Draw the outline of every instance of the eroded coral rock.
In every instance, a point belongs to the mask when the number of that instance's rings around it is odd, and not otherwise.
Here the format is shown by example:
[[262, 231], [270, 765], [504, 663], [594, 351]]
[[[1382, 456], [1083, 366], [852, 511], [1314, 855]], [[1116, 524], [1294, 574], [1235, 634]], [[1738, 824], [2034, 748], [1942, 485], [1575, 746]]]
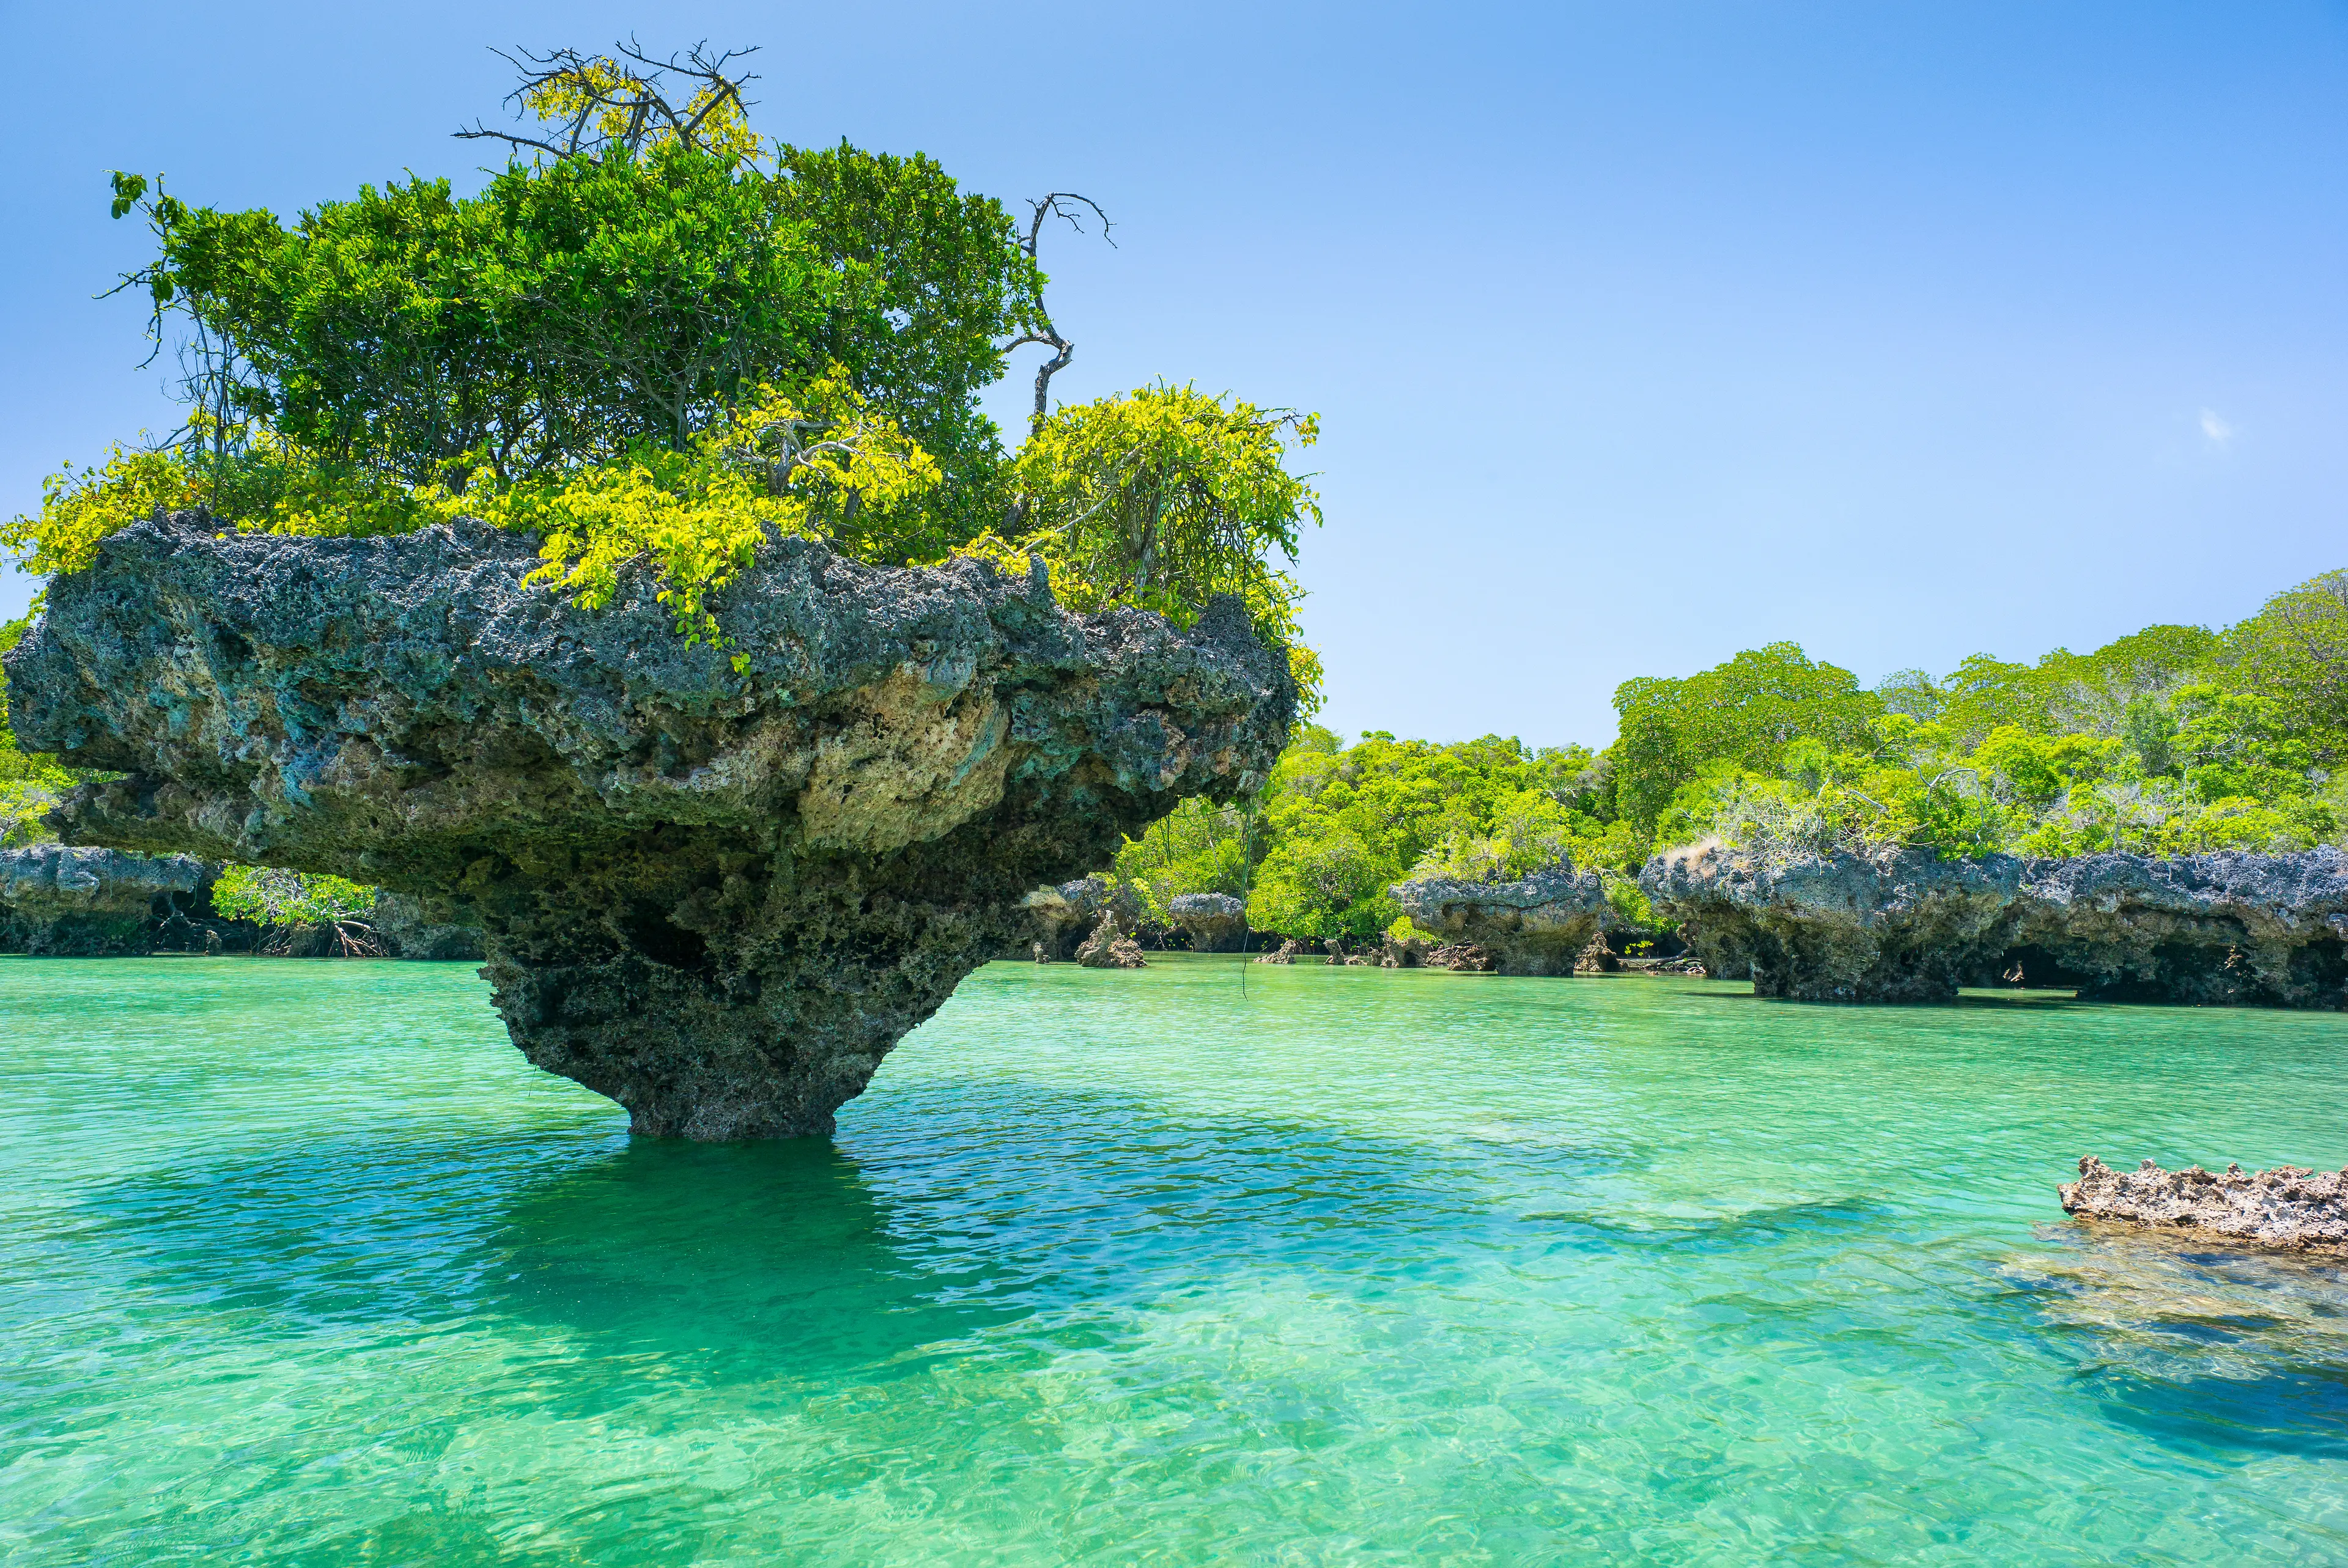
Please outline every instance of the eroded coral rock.
[[1822, 1001], [1943, 1000], [1962, 987], [2013, 979], [2075, 989], [2085, 998], [2339, 1009], [2348, 1005], [2348, 856], [2331, 847], [2273, 856], [2229, 852], [2166, 859], [2107, 853], [2061, 860], [1997, 856], [1944, 861], [1921, 848], [1774, 860], [1711, 841], [1658, 855], [1643, 869], [1639, 885], [1661, 915], [1676, 922], [1712, 975], [1752, 979], [1757, 993]]
[[140, 956], [155, 950], [162, 929], [198, 906], [200, 890], [209, 894], [206, 868], [192, 856], [128, 854], [110, 848], [41, 844], [0, 852], [0, 950], [51, 957]]
[[2022, 861], [2007, 856], [1943, 863], [1927, 850], [1898, 850], [1869, 857], [1846, 852], [1779, 863], [1709, 840], [1653, 857], [1642, 871], [1639, 886], [1661, 917], [1676, 922], [1707, 973], [1726, 978], [1751, 977], [1756, 995], [1832, 1001], [1907, 1001], [1946, 999], [1995, 962], [2010, 940], [2010, 912], [2022, 880]]
[[1489, 956], [1495, 971], [1509, 975], [1563, 976], [1574, 974], [1578, 960], [1612, 915], [1599, 876], [1560, 866], [1516, 881], [1488, 883], [1428, 878], [1397, 885], [1388, 890], [1413, 924], [1453, 946], [1473, 946]]
[[1040, 942], [1048, 960], [1072, 959], [1077, 948], [1089, 935], [1105, 911], [1115, 915], [1121, 927], [1129, 931], [1140, 921], [1141, 903], [1133, 891], [1097, 873], [1056, 885], [1036, 887], [1023, 897], [1020, 907], [1027, 921], [1014, 951], [1031, 951]]
[[1076, 950], [1075, 960], [1084, 968], [1134, 969], [1148, 967], [1138, 943], [1119, 929], [1114, 913], [1104, 914], [1097, 928]]
[[2065, 859], [2027, 861], [2011, 941], [2017, 950], [2051, 960], [2054, 983], [2074, 982], [2086, 999], [2327, 1009], [2348, 1007], [2348, 855], [2329, 846], [2284, 856], [2224, 852], [2165, 859], [2106, 853]]
[[52, 583], [43, 619], [7, 658], [13, 716], [27, 743], [129, 777], [80, 788], [54, 817], [75, 841], [335, 873], [417, 898], [427, 921], [479, 925], [497, 1007], [528, 1059], [622, 1102], [638, 1132], [710, 1138], [824, 1133], [892, 1046], [981, 962], [1029, 938], [1021, 896], [1108, 861], [1125, 835], [1194, 794], [1224, 800], [1260, 787], [1293, 717], [1285, 653], [1258, 642], [1237, 600], [1220, 600], [1188, 631], [1130, 609], [1079, 617], [1058, 607], [1041, 571], [1012, 580], [973, 560], [929, 571], [866, 568], [802, 540], [776, 541], [719, 600], [723, 645], [683, 641], [652, 578], [630, 574], [608, 608], [585, 612], [522, 580], [538, 564], [533, 541], [473, 523], [364, 540], [238, 534], [186, 513], [135, 525], [104, 541], [96, 565]]
[[386, 956], [412, 960], [479, 962], [485, 958], [482, 931], [476, 926], [432, 920], [418, 899], [397, 892], [379, 892], [368, 922]]
[[1179, 894], [1169, 901], [1169, 909], [1175, 925], [1189, 936], [1192, 950], [1202, 952], [1238, 952], [1247, 946], [1250, 935], [1245, 901], [1225, 893]]
[[2170, 1173], [2147, 1158], [2136, 1172], [2116, 1173], [2091, 1155], [2079, 1163], [2080, 1180], [2057, 1186], [2065, 1212], [2094, 1218], [2183, 1229], [2227, 1240], [2284, 1249], [2348, 1252], [2348, 1171], [2321, 1172], [2287, 1165], [2247, 1174], [2234, 1164], [2219, 1174], [2194, 1166]]

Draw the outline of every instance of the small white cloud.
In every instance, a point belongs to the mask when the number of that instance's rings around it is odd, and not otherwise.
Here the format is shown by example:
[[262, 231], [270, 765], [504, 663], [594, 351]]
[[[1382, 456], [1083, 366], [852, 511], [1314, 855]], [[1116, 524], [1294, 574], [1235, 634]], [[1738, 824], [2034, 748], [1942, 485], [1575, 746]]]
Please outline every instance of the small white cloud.
[[2223, 446], [2230, 442], [2236, 433], [2235, 428], [2214, 410], [2204, 408], [2199, 414], [2199, 426], [2204, 435], [2213, 443]]

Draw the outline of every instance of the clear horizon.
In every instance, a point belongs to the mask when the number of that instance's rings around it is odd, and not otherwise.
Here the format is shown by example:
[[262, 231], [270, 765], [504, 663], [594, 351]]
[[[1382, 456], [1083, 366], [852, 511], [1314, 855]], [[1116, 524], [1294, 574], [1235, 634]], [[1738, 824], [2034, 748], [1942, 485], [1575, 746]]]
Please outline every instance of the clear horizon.
[[[968, 187], [1005, 200], [1076, 189], [1110, 210], [1117, 247], [1062, 232], [1046, 242], [1056, 315], [1078, 349], [1055, 391], [1074, 401], [1163, 378], [1322, 413], [1326, 436], [1311, 455], [1331, 521], [1305, 542], [1306, 630], [1329, 664], [1332, 729], [1603, 743], [1620, 681], [1687, 673], [1779, 639], [1861, 674], [2094, 646], [2157, 620], [2224, 625], [2281, 589], [2339, 566], [2348, 405], [2348, 6], [1970, 7], [1962, 17], [1844, 5], [1742, 6], [1193, 9], [1177, 15], [900, 6], [803, 19], [765, 6], [422, 5], [393, 16], [230, 5], [195, 33], [160, 5], [20, 15], [36, 149], [4, 175], [23, 240], [1, 260], [8, 364], [0, 505], [36, 506], [42, 476], [176, 417], [162, 363], [141, 372], [140, 303], [89, 298], [142, 259], [143, 230], [107, 220], [107, 170], [163, 171], [183, 200], [290, 212], [406, 170], [476, 182], [483, 149], [447, 133], [497, 108], [509, 79], [491, 46], [763, 44], [755, 124], [770, 137], [932, 153]], [[1034, 364], [1025, 350], [989, 404], [1010, 425]], [[0, 613], [15, 614], [36, 585], [12, 571], [0, 583]]]

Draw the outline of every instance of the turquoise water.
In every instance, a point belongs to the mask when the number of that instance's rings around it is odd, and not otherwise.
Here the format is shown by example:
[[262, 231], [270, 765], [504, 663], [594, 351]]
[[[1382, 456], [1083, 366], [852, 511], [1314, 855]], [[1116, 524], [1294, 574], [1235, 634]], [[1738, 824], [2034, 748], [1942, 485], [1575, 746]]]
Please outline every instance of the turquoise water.
[[2348, 1563], [2348, 1272], [2085, 1232], [2063, 1220], [2051, 1191], [2077, 1158], [2338, 1164], [2348, 1158], [2348, 1019], [1993, 1000], [1935, 1009], [1833, 1009], [1756, 1001], [1729, 985], [1632, 978], [1564, 981], [1299, 967], [1179, 958], [1138, 973], [991, 965], [891, 1058], [830, 1143], [721, 1147], [630, 1140], [615, 1107], [520, 1061], [467, 966], [191, 959], [0, 962], [0, 1551], [9, 1564], [1264, 1563]]

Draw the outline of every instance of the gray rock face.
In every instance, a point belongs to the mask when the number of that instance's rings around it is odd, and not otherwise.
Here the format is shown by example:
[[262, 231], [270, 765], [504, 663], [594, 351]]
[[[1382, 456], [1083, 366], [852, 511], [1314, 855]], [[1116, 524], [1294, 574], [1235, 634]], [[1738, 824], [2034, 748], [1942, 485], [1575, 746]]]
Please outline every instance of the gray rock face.
[[45, 844], [0, 852], [0, 950], [54, 957], [140, 956], [154, 949], [156, 928], [180, 913], [207, 880], [201, 862], [184, 856], [153, 857], [105, 848]]
[[402, 959], [479, 962], [486, 957], [482, 932], [478, 927], [435, 921], [427, 917], [423, 902], [412, 897], [396, 892], [380, 892], [368, 922], [387, 956]]
[[1389, 892], [1415, 925], [1443, 938], [1447, 945], [1481, 948], [1497, 972], [1507, 975], [1570, 976], [1575, 972], [1576, 960], [1612, 916], [1599, 875], [1560, 866], [1516, 881], [1493, 884], [1428, 878], [1393, 886]]
[[1120, 930], [1114, 914], [1104, 914], [1095, 930], [1076, 948], [1074, 960], [1082, 967], [1099, 968], [1136, 969], [1148, 967], [1139, 944]]
[[1236, 600], [1220, 600], [1187, 632], [1141, 611], [1064, 612], [1040, 573], [1014, 582], [973, 561], [930, 571], [865, 568], [799, 540], [775, 543], [721, 600], [725, 647], [685, 644], [649, 577], [628, 577], [607, 609], [584, 612], [520, 580], [537, 564], [531, 541], [474, 524], [369, 540], [216, 534], [201, 513], [140, 523], [107, 539], [93, 568], [51, 584], [45, 617], [7, 659], [13, 715], [26, 743], [129, 778], [80, 788], [53, 817], [75, 841], [337, 873], [419, 899], [427, 919], [479, 925], [496, 1004], [526, 1057], [626, 1104], [636, 1132], [710, 1139], [824, 1133], [896, 1040], [941, 1005], [964, 974], [1019, 937], [1024, 892], [1107, 861], [1122, 838], [1191, 794], [1224, 800], [1260, 785], [1291, 724], [1295, 696], [1283, 653], [1256, 641]]
[[1756, 995], [1832, 1001], [1910, 1001], [1945, 999], [1993, 967], [2006, 947], [2023, 865], [2012, 856], [1941, 863], [1928, 851], [1901, 851], [1870, 859], [1848, 853], [1774, 866], [1749, 854], [1709, 841], [1654, 856], [1642, 871], [1639, 885], [1660, 916], [1677, 922], [1709, 975], [1731, 979], [1751, 976]]
[[2018, 975], [2031, 983], [2075, 987], [2086, 998], [2340, 1009], [2348, 1005], [2348, 857], [2331, 848], [2276, 856], [2223, 853], [2161, 860], [2120, 854], [2031, 860], [2003, 855], [1942, 862], [1925, 850], [1846, 853], [1774, 865], [1712, 841], [1656, 856], [1641, 873], [1641, 886], [1661, 915], [1677, 922], [1706, 969], [1719, 979], [1752, 978], [1758, 994], [1823, 1001], [1942, 1000], [1960, 988]]
[[1139, 920], [1142, 907], [1130, 889], [1112, 885], [1104, 876], [1094, 874], [1054, 886], [1036, 887], [1023, 897], [1020, 907], [1026, 919], [1012, 947], [1011, 957], [1027, 957], [1040, 945], [1045, 961], [1070, 959], [1106, 912], [1114, 915], [1121, 927], [1130, 930]]
[[2062, 978], [2076, 978], [2083, 997], [2227, 1005], [2262, 1005], [2334, 1009], [2348, 1006], [2348, 854], [2322, 848], [2277, 856], [2229, 852], [2158, 860], [2117, 853], [2026, 863], [2013, 944], [2024, 961], [2043, 953]]
[[1209, 893], [1179, 895], [1169, 900], [1169, 909], [1175, 924], [1188, 935], [1194, 951], [1220, 953], [1242, 951], [1249, 944], [1250, 934], [1244, 900], [1230, 895]]
[[2245, 1175], [2237, 1164], [2216, 1175], [2196, 1165], [2172, 1173], [2147, 1158], [2137, 1171], [2122, 1174], [2090, 1155], [2080, 1160], [2080, 1181], [2057, 1186], [2065, 1212], [2089, 1217], [2183, 1229], [2221, 1239], [2283, 1249], [2348, 1253], [2348, 1171], [2319, 1173], [2289, 1165]]

